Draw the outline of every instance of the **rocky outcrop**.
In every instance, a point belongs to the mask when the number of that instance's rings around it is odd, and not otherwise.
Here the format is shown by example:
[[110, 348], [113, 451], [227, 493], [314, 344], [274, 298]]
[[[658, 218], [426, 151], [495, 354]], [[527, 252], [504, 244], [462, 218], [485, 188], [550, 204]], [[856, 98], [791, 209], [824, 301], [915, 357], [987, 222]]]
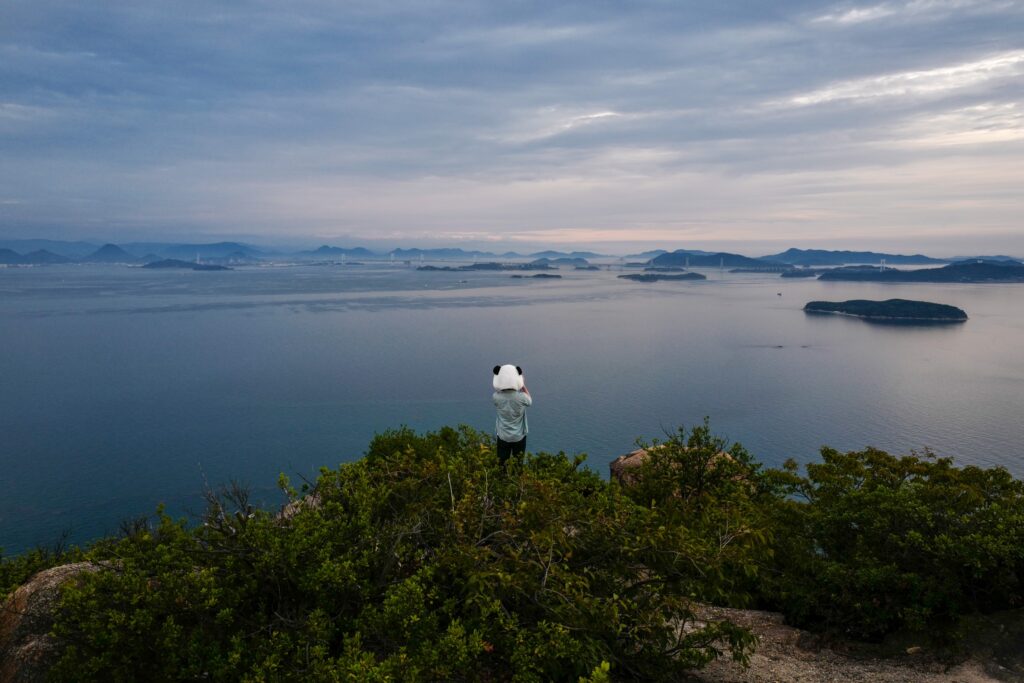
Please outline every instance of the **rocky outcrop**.
[[641, 466], [646, 460], [648, 456], [648, 449], [641, 448], [618, 457], [609, 464], [610, 474], [613, 479], [617, 480], [620, 484], [627, 485], [635, 483]]
[[291, 501], [285, 505], [277, 515], [278, 521], [288, 521], [298, 513], [305, 509], [316, 509], [320, 507], [321, 501], [319, 494], [315, 491], [308, 495]]
[[[641, 466], [646, 462], [651, 451], [665, 447], [666, 444], [661, 444], [646, 448], [640, 448], [618, 457], [609, 464], [610, 476], [621, 484], [629, 486], [636, 483], [639, 476]], [[712, 470], [721, 459], [732, 461], [732, 456], [726, 452], [720, 451], [717, 455], [709, 459], [709, 466]]]
[[91, 563], [83, 562], [55, 567], [39, 572], [9, 596], [0, 608], [0, 683], [33, 683], [45, 681], [50, 668], [60, 655], [60, 643], [50, 634], [55, 608], [60, 596], [60, 587], [68, 581], [85, 572], [96, 572], [100, 567]]

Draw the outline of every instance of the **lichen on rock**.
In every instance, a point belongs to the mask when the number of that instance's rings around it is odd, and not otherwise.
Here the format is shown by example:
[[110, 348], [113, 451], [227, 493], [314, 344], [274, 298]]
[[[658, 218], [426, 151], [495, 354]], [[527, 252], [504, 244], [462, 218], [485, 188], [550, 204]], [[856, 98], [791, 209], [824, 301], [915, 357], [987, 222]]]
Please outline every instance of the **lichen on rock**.
[[59, 657], [61, 645], [50, 633], [54, 619], [54, 613], [60, 597], [60, 587], [82, 573], [99, 571], [100, 566], [88, 561], [54, 567], [38, 572], [27, 582], [12, 593], [0, 608], [0, 683], [33, 683], [46, 681], [50, 669]]

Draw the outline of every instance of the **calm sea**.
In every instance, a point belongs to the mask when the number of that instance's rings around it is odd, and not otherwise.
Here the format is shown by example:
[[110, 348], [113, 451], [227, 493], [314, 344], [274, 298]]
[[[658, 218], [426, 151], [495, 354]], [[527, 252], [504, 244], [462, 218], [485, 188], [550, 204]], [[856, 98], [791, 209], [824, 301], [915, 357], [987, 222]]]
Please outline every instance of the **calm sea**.
[[[530, 414], [529, 449], [588, 453], [591, 466], [605, 474], [609, 460], [633, 448], [634, 441], [710, 417], [715, 431], [742, 443], [766, 464], [814, 460], [822, 444], [849, 450], [871, 445], [901, 453], [928, 448], [964, 464], [999, 465], [1024, 476], [1024, 285], [891, 285], [785, 280], [773, 275], [706, 272], [709, 281], [639, 284], [615, 278], [618, 272], [562, 271], [563, 280], [514, 280], [506, 273], [432, 273], [380, 266], [247, 268], [228, 272], [163, 272], [103, 265], [0, 269], [0, 545], [9, 553], [52, 542], [68, 529], [76, 542], [114, 531], [123, 518], [150, 513], [163, 501], [174, 514], [201, 510], [201, 488], [234, 479], [250, 485], [267, 505], [279, 502], [274, 486], [279, 472], [312, 479], [320, 468], [358, 458], [375, 432], [404, 424], [422, 430], [464, 423], [485, 431], [492, 428], [490, 369], [501, 362], [521, 364], [536, 402]], [[891, 327], [840, 317], [808, 317], [800, 310], [808, 300], [897, 297], [959, 305], [971, 316], [966, 324], [948, 327]]]

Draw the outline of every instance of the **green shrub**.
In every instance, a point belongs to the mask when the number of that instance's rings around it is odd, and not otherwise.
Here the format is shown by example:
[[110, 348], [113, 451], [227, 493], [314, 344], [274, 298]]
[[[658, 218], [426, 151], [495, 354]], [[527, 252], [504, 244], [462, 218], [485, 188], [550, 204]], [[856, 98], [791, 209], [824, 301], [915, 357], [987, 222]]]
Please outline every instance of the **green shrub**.
[[62, 542], [53, 548], [38, 547], [19, 555], [5, 557], [0, 547], [0, 605], [4, 602], [9, 595], [37, 572], [57, 565], [75, 561], [79, 555], [76, 549], [65, 549]]
[[[376, 436], [363, 459], [322, 473], [308, 496], [285, 518], [251, 507], [243, 490], [232, 488], [213, 498], [200, 526], [158, 514], [155, 522], [125, 525], [122, 538], [100, 541], [86, 555], [106, 567], [66, 586], [54, 631], [68, 645], [54, 673], [56, 680], [361, 680], [373, 681], [468, 680], [498, 681], [672, 679], [725, 653], [745, 662], [754, 642], [749, 633], [726, 622], [701, 624], [691, 611], [694, 601], [745, 607], [751, 595], [798, 627], [874, 640], [904, 628], [948, 637], [963, 615], [1024, 606], [1024, 484], [999, 468], [954, 467], [950, 460], [924, 456], [896, 457], [875, 449], [846, 453], [823, 448], [821, 463], [765, 471], [743, 448], [713, 435], [707, 422], [651, 445], [635, 485], [607, 481], [563, 454], [536, 454], [502, 469], [489, 438], [464, 427], [420, 435], [403, 428]], [[0, 562], [0, 589], [9, 591], [35, 571], [71, 556], [40, 551]]]
[[781, 495], [775, 508], [776, 532], [775, 560], [761, 587], [769, 605], [784, 611], [792, 624], [872, 640], [902, 628], [947, 636], [962, 615], [1024, 606], [1024, 484], [1000, 468], [954, 467], [951, 460], [930, 455], [897, 457], [875, 449], [846, 453], [824, 448], [821, 463], [806, 465], [806, 476], [800, 476], [794, 462], [770, 474]]
[[[689, 430], [681, 427], [662, 441], [639, 445], [647, 450], [647, 456], [633, 483], [625, 488], [625, 494], [652, 514], [660, 533], [674, 537], [664, 548], [689, 547], [689, 553], [678, 555], [670, 552], [646, 557], [645, 562], [665, 577], [679, 577], [700, 601], [744, 607], [752, 590], [756, 589], [758, 569], [771, 559], [772, 521], [769, 514], [775, 498], [759, 466], [739, 443], [729, 445], [724, 438], [714, 435], [706, 418], [704, 423]], [[692, 558], [702, 558], [697, 567], [692, 564]]]
[[376, 437], [363, 460], [322, 472], [309, 503], [285, 520], [250, 507], [239, 491], [211, 505], [202, 526], [192, 529], [161, 514], [155, 528], [139, 528], [122, 540], [101, 543], [91, 553], [111, 567], [66, 588], [55, 632], [69, 645], [54, 674], [58, 680], [208, 679], [213, 680], [502, 680], [531, 681], [624, 678], [652, 680], [673, 678], [726, 652], [742, 662], [749, 653], [753, 637], [729, 623], [694, 623], [689, 596], [701, 594], [704, 577], [721, 572], [722, 553], [694, 536], [667, 525], [660, 511], [635, 504], [623, 491], [564, 455], [529, 455], [521, 466], [499, 469], [489, 439], [463, 427], [420, 436], [402, 428]]

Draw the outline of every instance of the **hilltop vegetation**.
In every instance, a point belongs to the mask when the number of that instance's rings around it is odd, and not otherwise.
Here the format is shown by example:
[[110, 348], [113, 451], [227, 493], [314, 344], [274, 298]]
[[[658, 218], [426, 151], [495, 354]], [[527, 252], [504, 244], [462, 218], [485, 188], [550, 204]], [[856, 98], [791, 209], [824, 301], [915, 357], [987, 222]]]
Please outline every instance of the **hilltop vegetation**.
[[[747, 631], [730, 623], [695, 621], [693, 602], [780, 609], [791, 623], [830, 633], [873, 640], [904, 629], [952, 639], [962, 615], [1021, 606], [1024, 584], [1024, 485], [1002, 469], [962, 468], [930, 455], [897, 457], [873, 449], [845, 454], [825, 448], [820, 463], [765, 470], [741, 447], [714, 436], [707, 423], [652, 445], [633, 485], [607, 481], [583, 466], [583, 457], [539, 453], [504, 471], [496, 462], [490, 438], [464, 427], [420, 435], [403, 428], [375, 437], [363, 459], [323, 472], [310, 490], [298, 492], [282, 477], [282, 486], [295, 501], [284, 516], [252, 508], [240, 489], [213, 496], [200, 526], [159, 514], [155, 522], [126, 523], [121, 537], [103, 540], [72, 559], [87, 558], [104, 568], [66, 586], [54, 630], [66, 647], [53, 673], [58, 680], [131, 680], [172, 678], [222, 680], [596, 680], [621, 679], [670, 680], [723, 654], [744, 662], [755, 644]], [[9, 591], [39, 567], [67, 560], [64, 552], [0, 561], [0, 590]]]

